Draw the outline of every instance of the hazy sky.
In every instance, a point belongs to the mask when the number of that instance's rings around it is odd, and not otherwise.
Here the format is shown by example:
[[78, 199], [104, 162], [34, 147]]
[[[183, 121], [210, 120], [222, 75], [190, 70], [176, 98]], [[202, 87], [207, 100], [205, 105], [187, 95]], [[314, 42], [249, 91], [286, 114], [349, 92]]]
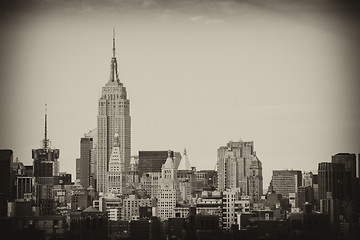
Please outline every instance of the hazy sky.
[[26, 164], [31, 164], [31, 149], [39, 148], [44, 135], [44, 103], [48, 104], [48, 134], [53, 146], [60, 149], [60, 169], [75, 174], [75, 159], [80, 156], [79, 147], [83, 134], [96, 127], [97, 105], [100, 89], [108, 80], [112, 53], [112, 28], [116, 27], [116, 52], [121, 80], [127, 88], [132, 120], [132, 155], [137, 155], [139, 150], [173, 150], [182, 152], [186, 146], [190, 162], [199, 169], [215, 169], [218, 148], [231, 140], [254, 141], [256, 153], [263, 164], [264, 189], [267, 188], [273, 169], [316, 170], [318, 162], [331, 161], [331, 156], [339, 152], [360, 153], [359, 68], [360, 38], [356, 13], [348, 10], [346, 5], [336, 5], [328, 1], [238, 1], [175, 1], [110, 1], [100, 4], [94, 1], [67, 1], [57, 5], [55, 1], [33, 1], [24, 6], [20, 0], [6, 7], [1, 20], [0, 49], [0, 122], [0, 148], [12, 148], [16, 157]]

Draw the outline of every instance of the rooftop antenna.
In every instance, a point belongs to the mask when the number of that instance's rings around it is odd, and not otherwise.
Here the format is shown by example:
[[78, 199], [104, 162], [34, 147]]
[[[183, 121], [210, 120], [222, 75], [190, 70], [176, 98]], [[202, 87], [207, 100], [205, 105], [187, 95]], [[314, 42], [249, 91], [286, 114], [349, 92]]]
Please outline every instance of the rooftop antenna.
[[115, 58], [115, 29], [113, 26], [113, 58]]
[[48, 149], [48, 145], [47, 132], [47, 104], [45, 104], [45, 134], [43, 143], [43, 147], [44, 149]]

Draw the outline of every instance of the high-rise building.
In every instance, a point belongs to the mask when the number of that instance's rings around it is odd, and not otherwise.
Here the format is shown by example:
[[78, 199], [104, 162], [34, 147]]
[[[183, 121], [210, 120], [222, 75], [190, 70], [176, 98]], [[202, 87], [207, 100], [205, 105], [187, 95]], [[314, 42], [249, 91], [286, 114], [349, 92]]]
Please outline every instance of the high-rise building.
[[80, 139], [80, 158], [76, 159], [76, 179], [80, 180], [80, 184], [86, 189], [90, 186], [91, 163], [93, 144], [93, 138], [89, 137], [85, 137]]
[[298, 170], [273, 170], [273, 173], [271, 182], [273, 191], [278, 194], [282, 194], [283, 197], [289, 197], [289, 193], [297, 193], [298, 191], [298, 187], [301, 186], [302, 182], [302, 172]]
[[91, 130], [86, 134], [83, 136], [86, 138], [91, 138], [93, 139], [93, 143], [92, 148], [90, 152], [91, 153], [90, 166], [90, 176], [89, 185], [93, 187], [95, 189], [97, 189], [97, 183], [96, 185], [97, 179], [97, 169], [96, 165], [97, 159], [97, 128]]
[[107, 193], [112, 193], [116, 195], [120, 195], [123, 194], [124, 188], [125, 190], [126, 179], [124, 159], [122, 157], [121, 159], [120, 150], [119, 134], [115, 132], [115, 139], [111, 156], [109, 163], [109, 169], [107, 175]]
[[343, 193], [344, 188], [343, 187], [344, 183], [345, 171], [345, 163], [338, 163], [322, 162], [318, 164], [318, 192], [319, 200], [328, 198], [330, 193], [331, 198], [335, 199], [342, 200], [344, 196]]
[[[45, 134], [43, 142], [42, 140], [43, 146], [39, 149], [32, 149], [33, 167], [33, 175], [35, 178], [35, 182], [43, 182], [48, 180], [46, 179], [59, 175], [59, 149], [53, 149], [50, 145], [50, 141], [47, 137], [47, 113], [45, 113]], [[53, 181], [50, 178], [49, 181]]]
[[33, 184], [34, 184], [34, 190], [36, 206], [39, 207], [40, 213], [42, 215], [50, 215], [54, 214], [54, 206], [53, 185], [58, 184], [59, 168], [59, 149], [53, 149], [50, 145], [50, 141], [47, 137], [47, 112], [45, 112], [45, 135], [42, 148], [32, 150], [33, 166], [33, 176], [35, 180]]
[[171, 151], [168, 151], [168, 157], [165, 163], [162, 167], [160, 186], [160, 192], [158, 202], [158, 215], [161, 220], [166, 220], [169, 218], [175, 217], [174, 210], [177, 201], [179, 197], [178, 183], [177, 178], [177, 171], [175, 167], [175, 162], [171, 155]]
[[345, 171], [350, 173], [351, 174], [351, 178], [353, 181], [356, 177], [356, 156], [355, 154], [345, 153], [339, 153], [332, 156], [332, 163], [341, 163], [345, 164]]
[[13, 151], [8, 149], [1, 149], [0, 152], [0, 217], [6, 217], [7, 215], [7, 202], [11, 200], [13, 183], [12, 182], [12, 171], [13, 155]]
[[250, 195], [256, 198], [256, 201], [262, 194], [263, 190], [262, 166], [260, 160], [258, 159], [254, 150], [254, 142], [245, 142], [241, 141], [235, 142], [229, 141], [226, 146], [223, 146], [218, 149], [218, 160], [217, 164], [218, 176], [218, 187], [219, 191], [223, 191], [226, 189], [235, 188], [239, 188], [242, 195]]
[[345, 166], [345, 171], [342, 185], [343, 191], [343, 199], [348, 201], [355, 200], [356, 190], [356, 156], [355, 154], [345, 153], [339, 153], [333, 156], [332, 157], [332, 163], [343, 163]]
[[97, 132], [98, 136], [97, 141], [97, 188], [98, 192], [105, 192], [107, 189], [107, 180], [106, 175], [108, 170], [110, 158], [114, 141], [114, 138], [116, 131], [119, 135], [120, 149], [120, 157], [125, 164], [125, 171], [128, 172], [130, 164], [131, 142], [131, 127], [130, 106], [130, 102], [127, 98], [127, 93], [126, 89], [119, 79], [117, 65], [117, 60], [115, 56], [115, 35], [113, 38], [113, 55], [111, 61], [111, 68], [109, 80], [102, 89], [101, 96], [98, 102]]

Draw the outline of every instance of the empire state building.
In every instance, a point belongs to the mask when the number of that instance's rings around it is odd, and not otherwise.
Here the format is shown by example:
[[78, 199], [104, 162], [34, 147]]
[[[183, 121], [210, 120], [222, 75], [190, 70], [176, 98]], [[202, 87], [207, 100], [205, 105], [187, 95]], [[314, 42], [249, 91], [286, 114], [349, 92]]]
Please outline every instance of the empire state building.
[[120, 160], [125, 165], [125, 174], [128, 173], [130, 164], [131, 144], [131, 127], [130, 106], [130, 102], [127, 98], [127, 94], [126, 89], [118, 77], [117, 62], [115, 55], [115, 35], [114, 33], [113, 42], [113, 55], [111, 61], [110, 76], [108, 81], [102, 89], [101, 96], [98, 102], [98, 110], [97, 125], [98, 133], [97, 156], [97, 191], [104, 193], [107, 191], [107, 173], [109, 166], [109, 162], [111, 155], [113, 144], [115, 140], [115, 132], [118, 139]]

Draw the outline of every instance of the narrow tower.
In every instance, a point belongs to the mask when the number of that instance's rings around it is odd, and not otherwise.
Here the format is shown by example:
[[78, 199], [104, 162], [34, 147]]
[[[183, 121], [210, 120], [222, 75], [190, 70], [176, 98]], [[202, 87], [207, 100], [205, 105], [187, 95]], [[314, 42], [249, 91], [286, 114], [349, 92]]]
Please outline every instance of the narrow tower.
[[54, 205], [54, 200], [53, 195], [51, 190], [54, 184], [55, 185], [57, 180], [56, 176], [59, 176], [59, 149], [55, 149], [50, 147], [50, 141], [47, 135], [47, 105], [45, 111], [45, 134], [44, 138], [42, 142], [42, 148], [32, 150], [33, 166], [33, 175], [35, 179], [34, 185], [35, 193], [35, 200], [36, 206], [38, 206], [40, 211], [40, 215], [50, 215], [54, 214], [54, 208], [50, 207]]
[[160, 185], [160, 192], [158, 200], [158, 215], [161, 220], [166, 220], [169, 218], [175, 217], [174, 210], [177, 201], [179, 197], [179, 191], [177, 177], [177, 171], [175, 167], [175, 163], [173, 158], [171, 156], [171, 152], [169, 149], [168, 153], [168, 157], [166, 161], [162, 166]]
[[115, 54], [115, 29], [113, 32], [113, 55], [111, 59], [110, 72], [110, 76], [108, 81], [102, 89], [100, 98], [98, 102], [98, 109], [97, 126], [98, 132], [97, 155], [97, 191], [104, 193], [107, 191], [107, 180], [106, 176], [109, 169], [109, 163], [113, 145], [114, 143], [115, 132], [118, 131], [119, 145], [119, 152], [121, 161], [124, 162], [125, 173], [129, 172], [131, 147], [131, 127], [130, 106], [130, 102], [127, 98], [127, 93], [126, 89], [120, 81], [118, 74], [117, 61]]
[[47, 103], [45, 106], [45, 124], [44, 138], [42, 141], [42, 148], [32, 150], [32, 156], [34, 163], [33, 162], [34, 170], [33, 169], [34, 173], [35, 180], [38, 178], [45, 177], [49, 177], [58, 176], [59, 174], [59, 149], [52, 149], [50, 145], [50, 141], [48, 138], [47, 133], [48, 135], [47, 128]]

